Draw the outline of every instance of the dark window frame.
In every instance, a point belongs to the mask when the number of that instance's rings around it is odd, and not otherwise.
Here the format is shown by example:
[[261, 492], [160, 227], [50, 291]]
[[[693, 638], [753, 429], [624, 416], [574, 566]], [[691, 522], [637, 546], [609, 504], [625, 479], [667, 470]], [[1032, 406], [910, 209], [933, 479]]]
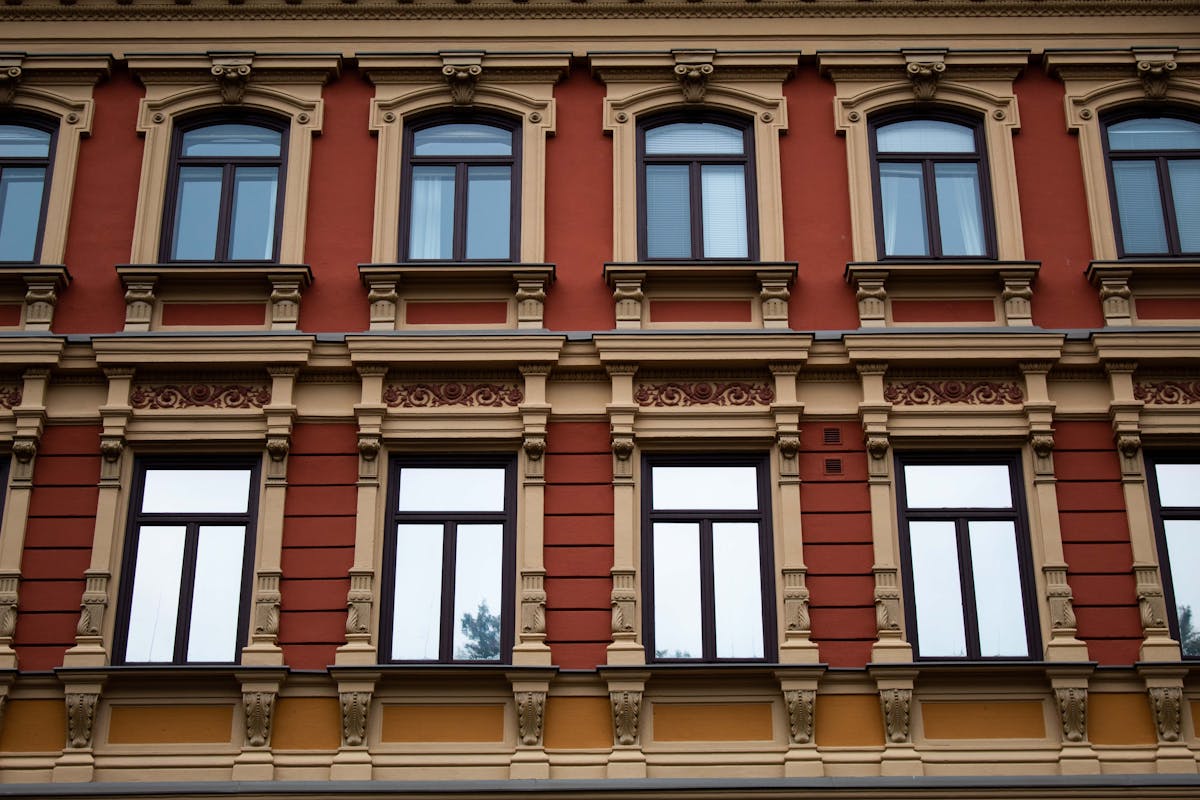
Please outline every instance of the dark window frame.
[[[138, 455], [134, 463], [134, 475], [125, 535], [113, 651], [113, 663], [119, 665], [182, 666], [238, 664], [246, 644], [251, 610], [261, 484], [261, 456], [235, 453], [226, 456], [208, 455], [159, 457]], [[246, 526], [235, 658], [233, 662], [204, 662], [187, 660], [187, 649], [192, 607], [199, 525], [240, 523]], [[126, 657], [126, 651], [141, 526], [173, 524], [186, 526], [184, 553], [173, 657], [170, 662], [129, 661]], [[250, 469], [250, 475], [246, 513], [200, 513], [174, 514], [142, 512], [146, 473], [151, 470], [206, 469]]]
[[[161, 262], [188, 264], [264, 264], [279, 263], [288, 169], [290, 119], [260, 112], [233, 113], [229, 112], [205, 112], [180, 118], [173, 128], [159, 248]], [[267, 259], [229, 259], [229, 250], [233, 208], [234, 172], [238, 167], [272, 167], [278, 168], [278, 177], [272, 255]], [[172, 259], [181, 167], [202, 166], [223, 168], [217, 232], [213, 260]], [[278, 157], [256, 156], [182, 156], [183, 137], [186, 132], [222, 124], [244, 124], [266, 128], [280, 133], [280, 153]]]
[[[380, 608], [379, 645], [380, 663], [398, 664], [455, 665], [490, 664], [511, 665], [514, 643], [516, 580], [516, 506], [517, 502], [516, 459], [513, 454], [442, 454], [416, 455], [394, 454], [389, 462], [386, 523], [383, 541], [382, 579], [384, 586]], [[453, 659], [454, 608], [456, 525], [463, 523], [489, 522], [503, 524], [501, 569], [500, 656], [498, 660]], [[441, 523], [443, 527], [442, 589], [439, 638], [439, 655], [437, 659], [396, 659], [392, 657], [392, 625], [396, 604], [395, 592], [398, 525], [407, 522]], [[503, 469], [505, 474], [504, 510], [500, 512], [441, 512], [433, 511], [403, 512], [398, 510], [401, 471], [407, 467], [486, 467]]]
[[31, 258], [27, 260], [11, 260], [0, 257], [0, 264], [35, 264], [40, 262], [42, 247], [47, 220], [48, 205], [52, 187], [54, 166], [60, 126], [58, 118], [22, 109], [18, 109], [0, 115], [0, 124], [31, 128], [51, 134], [46, 157], [0, 157], [0, 175], [6, 168], [37, 167], [45, 167], [45, 173], [34, 248]]
[[[767, 454], [749, 453], [645, 453], [642, 458], [641, 514], [642, 618], [643, 638], [647, 663], [774, 663], [777, 659], [776, 608], [770, 462]], [[764, 653], [762, 658], [719, 658], [715, 656], [716, 638], [712, 530], [712, 521], [725, 522], [753, 522], [759, 525], [759, 566], [762, 591], [762, 625]], [[681, 522], [700, 523], [700, 563], [702, 654], [696, 658], [656, 657], [654, 613], [654, 522]], [[653, 507], [653, 468], [661, 466], [755, 467], [757, 471], [758, 506], [757, 510], [658, 510]]]
[[[759, 224], [754, 119], [731, 113], [707, 109], [698, 111], [676, 109], [651, 115], [638, 120], [636, 136], [636, 185], [638, 217], [638, 251], [640, 260], [657, 262], [704, 261], [729, 262], [753, 262], [759, 259]], [[744, 168], [747, 235], [747, 255], [742, 257], [703, 256], [703, 201], [700, 173], [701, 167], [710, 164], [741, 164]], [[689, 165], [689, 192], [691, 255], [683, 257], [650, 257], [648, 253], [648, 230], [646, 184], [646, 169], [647, 165], [668, 164]], [[743, 136], [743, 153], [739, 155], [701, 154], [659, 154], [648, 156], [645, 151], [645, 135], [648, 130], [675, 123], [703, 123], [707, 122], [739, 129]]]
[[[442, 264], [451, 263], [515, 263], [521, 260], [522, 163], [522, 119], [501, 112], [453, 109], [420, 116], [405, 124], [402, 147], [400, 215], [399, 224], [399, 258], [401, 262]], [[470, 166], [510, 166], [509, 255], [505, 258], [470, 259], [466, 257], [467, 211], [467, 171]], [[413, 166], [455, 166], [455, 188], [452, 257], [447, 259], [416, 259], [411, 256], [411, 216], [413, 205]], [[419, 131], [455, 123], [460, 124], [481, 124], [504, 129], [512, 133], [512, 156], [415, 156], [415, 134]]]
[[[1036, 661], [1041, 659], [1042, 653], [1027, 499], [1022, 480], [1022, 461], [1019, 452], [924, 452], [900, 451], [895, 454], [896, 490], [905, 610], [908, 639], [918, 660], [981, 662], [1010, 661]], [[967, 522], [1001, 520], [1013, 522], [1028, 654], [1024, 656], [981, 656], [979, 625], [976, 613], [974, 574], [967, 534]], [[909, 521], [951, 521], [955, 522], [960, 586], [967, 655], [960, 657], [942, 655], [920, 656], [919, 638]], [[907, 507], [905, 466], [909, 465], [1002, 465], [1007, 466], [1013, 505], [1009, 509], [989, 508], [911, 509]]]
[[[1101, 142], [1118, 259], [1193, 258], [1200, 257], [1200, 252], [1183, 252], [1167, 164], [1167, 160], [1193, 159], [1200, 160], [1200, 150], [1130, 150], [1112, 151], [1109, 145], [1109, 127], [1114, 124], [1137, 119], [1168, 117], [1200, 124], [1200, 115], [1197, 111], [1173, 106], [1147, 108], [1143, 106], [1131, 106], [1101, 115]], [[1165, 253], [1126, 253], [1113, 169], [1113, 161], [1154, 161], [1168, 249]]]
[[[1146, 450], [1144, 459], [1150, 475], [1150, 496], [1160, 574], [1169, 629], [1173, 638], [1182, 644], [1174, 586], [1165, 532], [1164, 519], [1200, 519], [1200, 502], [1193, 506], [1173, 506], [1165, 510], [1160, 501], [1157, 468], [1160, 464], [1200, 464], [1200, 450]], [[1194, 660], [1200, 659], [1200, 655], [1183, 655], [1184, 659]], [[1194, 613], [1200, 614], [1200, 609], [1194, 609]]]
[[[873, 214], [878, 260], [892, 262], [959, 261], [982, 262], [998, 260], [995, 212], [983, 117], [962, 110], [938, 107], [891, 109], [870, 116], [868, 136], [873, 198]], [[938, 163], [975, 163], [979, 174], [980, 208], [984, 235], [985, 255], [942, 255], [942, 242], [937, 202], [934, 166]], [[930, 253], [923, 255], [888, 255], [886, 251], [880, 171], [881, 155], [883, 163], [918, 163], [922, 164], [923, 208]], [[974, 134], [975, 152], [971, 154], [926, 152], [880, 154], [878, 149], [877, 132], [880, 127], [899, 122], [922, 120], [939, 121], [970, 127]]]

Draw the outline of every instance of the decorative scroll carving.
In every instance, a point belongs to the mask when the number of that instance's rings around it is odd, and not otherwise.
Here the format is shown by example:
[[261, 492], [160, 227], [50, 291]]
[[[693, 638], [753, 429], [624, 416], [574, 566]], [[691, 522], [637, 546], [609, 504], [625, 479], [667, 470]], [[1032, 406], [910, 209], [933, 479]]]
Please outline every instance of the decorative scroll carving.
[[18, 86], [21, 81], [23, 71], [21, 67], [16, 65], [12, 65], [4, 69], [0, 74], [0, 106], [10, 105], [14, 102]]
[[365, 741], [368, 715], [372, 694], [365, 691], [349, 691], [340, 693], [340, 699], [342, 708], [343, 738], [344, 745], [350, 747], [358, 747], [363, 745]]
[[884, 398], [890, 403], [909, 406], [955, 404], [978, 405], [994, 405], [1019, 404], [1023, 402], [1023, 392], [1016, 383], [1004, 382], [947, 380], [943, 381], [919, 381], [890, 383], [885, 387]]
[[900, 688], [889, 688], [880, 691], [880, 699], [888, 742], [900, 744], [908, 742], [910, 735], [910, 714], [912, 690]]
[[915, 99], [924, 101], [933, 99], [936, 94], [938, 80], [946, 70], [946, 64], [941, 61], [932, 61], [930, 62], [911, 62], [907, 64], [906, 73], [911, 83]]
[[893, 637], [899, 636], [901, 619], [900, 596], [897, 572], [893, 569], [876, 569], [875, 574], [875, 581], [874, 598], [875, 602], [877, 631], [880, 635], [888, 634]]
[[784, 600], [784, 621], [787, 634], [802, 634], [807, 635], [811, 629], [809, 610], [810, 593], [805, 584], [805, 571], [800, 569], [787, 569], [783, 570], [784, 584], [783, 596]]
[[703, 381], [692, 383], [673, 382], [658, 384], [638, 384], [634, 393], [634, 400], [639, 406], [668, 407], [694, 406], [698, 405], [739, 406], [770, 405], [775, 399], [774, 390], [767, 384], [740, 382], [719, 382]]
[[619, 571], [613, 570], [613, 588], [611, 594], [611, 610], [612, 614], [611, 627], [615, 638], [632, 638], [635, 634], [636, 627], [637, 600], [635, 584], [637, 576], [631, 571]]
[[524, 399], [521, 389], [515, 385], [501, 384], [448, 382], [444, 383], [423, 383], [388, 385], [383, 392], [383, 400], [389, 407], [414, 408], [423, 408], [445, 406], [490, 407], [518, 406]]
[[1176, 742], [1180, 740], [1182, 714], [1183, 696], [1181, 687], [1150, 687], [1149, 692], [1152, 708], [1160, 741], [1167, 742]]
[[1074, 635], [1077, 625], [1076, 619], [1073, 609], [1073, 596], [1072, 591], [1067, 581], [1067, 572], [1065, 567], [1055, 566], [1042, 567], [1046, 582], [1046, 591], [1047, 601], [1050, 611], [1050, 620], [1052, 632]]
[[85, 637], [99, 637], [103, 628], [103, 622], [108, 602], [108, 586], [109, 576], [105, 573], [87, 575], [85, 588], [81, 600], [81, 610], [80, 617], [77, 623], [76, 634]]
[[95, 693], [86, 693], [68, 692], [65, 697], [67, 713], [67, 741], [69, 749], [82, 749], [91, 748], [95, 711], [99, 696]]
[[642, 700], [642, 692], [625, 690], [609, 692], [612, 706], [615, 744], [623, 746], [634, 746], [638, 744], [640, 711]]
[[1166, 630], [1168, 626], [1164, 593], [1155, 566], [1134, 566], [1141, 623], [1144, 631], [1153, 629]]
[[1083, 687], [1062, 687], [1055, 690], [1061, 720], [1063, 735], [1066, 741], [1073, 742], [1081, 742], [1085, 740], [1087, 728], [1087, 689]]
[[20, 404], [22, 399], [22, 394], [20, 386], [0, 386], [0, 407], [10, 409], [14, 408]]
[[516, 693], [518, 731], [521, 742], [527, 746], [537, 746], [541, 743], [546, 692], [542, 691], [524, 691]]
[[788, 690], [783, 693], [788, 714], [789, 730], [792, 742], [799, 744], [807, 744], [812, 741], [815, 715], [815, 708], [816, 690]]
[[679, 83], [685, 102], [694, 103], [703, 102], [709, 78], [714, 73], [714, 66], [710, 63], [679, 63], [674, 68], [674, 73]]
[[278, 635], [281, 610], [281, 596], [279, 590], [279, 576], [275, 574], [261, 574], [259, 578], [259, 585], [255, 605], [255, 636], [269, 637], [273, 638]]
[[214, 64], [210, 70], [219, 87], [223, 104], [240, 104], [243, 100], [252, 70], [249, 63], [240, 64]]
[[1177, 69], [1177, 63], [1172, 57], [1163, 59], [1147, 59], [1139, 60], [1136, 66], [1138, 77], [1142, 81], [1145, 95], [1149, 99], [1161, 99], [1165, 97], [1168, 89], [1168, 83], [1171, 73]]
[[447, 64], [442, 67], [442, 72], [446, 79], [451, 94], [452, 104], [457, 105], [470, 105], [473, 101], [477, 82], [483, 71], [482, 65], [477, 64]]
[[246, 742], [251, 747], [266, 747], [270, 739], [272, 716], [276, 693], [267, 691], [251, 691], [243, 693], [243, 701], [245, 712]]
[[179, 409], [193, 407], [228, 409], [262, 408], [271, 402], [271, 389], [264, 385], [222, 384], [168, 384], [164, 385], [138, 385], [133, 388], [130, 397], [130, 405], [135, 409]]
[[521, 633], [527, 635], [544, 635], [546, 631], [546, 595], [544, 590], [543, 573], [537, 572], [527, 572], [522, 574], [521, 615]]
[[1200, 380], [1186, 381], [1175, 381], [1168, 380], [1155, 382], [1139, 382], [1134, 384], [1134, 397], [1150, 405], [1183, 405], [1200, 403]]
[[348, 609], [346, 625], [346, 634], [369, 635], [373, 601], [372, 576], [370, 572], [351, 572], [351, 585], [347, 597], [347, 605]]
[[17, 589], [19, 579], [15, 576], [6, 576], [0, 579], [0, 639], [10, 640], [14, 634], [17, 617], [18, 594]]

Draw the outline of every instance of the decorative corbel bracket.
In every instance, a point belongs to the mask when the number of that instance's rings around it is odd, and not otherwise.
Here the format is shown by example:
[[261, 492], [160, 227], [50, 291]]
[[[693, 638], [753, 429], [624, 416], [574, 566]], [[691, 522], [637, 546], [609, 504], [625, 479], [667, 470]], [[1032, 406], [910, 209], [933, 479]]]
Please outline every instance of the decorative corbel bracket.
[[712, 50], [678, 50], [673, 53], [676, 62], [673, 71], [679, 83], [684, 100], [689, 103], [698, 103], [703, 102], [709, 78], [714, 72], [713, 58], [716, 52]]
[[456, 52], [454, 53], [441, 53], [443, 64], [442, 73], [447, 82], [453, 105], [464, 106], [473, 104], [476, 86], [483, 72], [483, 52]]
[[1173, 50], [1135, 52], [1137, 77], [1141, 80], [1146, 98], [1153, 100], [1160, 100], [1166, 96], [1171, 75], [1178, 67]]
[[223, 103], [230, 105], [240, 104], [243, 100], [252, 73], [253, 53], [219, 54], [211, 53], [212, 62], [211, 73], [219, 88]]
[[945, 51], [913, 51], [905, 53], [906, 64], [905, 73], [912, 86], [913, 93], [916, 100], [921, 101], [933, 100], [936, 94], [938, 81], [946, 71], [946, 65], [944, 59]]
[[615, 745], [626, 747], [635, 747], [639, 745], [640, 732], [640, 713], [644, 692], [630, 689], [614, 690], [609, 693], [613, 713], [614, 741]]

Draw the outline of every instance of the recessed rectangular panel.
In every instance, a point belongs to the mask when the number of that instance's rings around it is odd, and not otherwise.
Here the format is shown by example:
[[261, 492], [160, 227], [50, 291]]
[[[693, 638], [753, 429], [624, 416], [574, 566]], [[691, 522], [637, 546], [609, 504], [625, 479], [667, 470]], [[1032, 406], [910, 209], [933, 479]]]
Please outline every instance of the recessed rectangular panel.
[[712, 526], [716, 644], [716, 658], [762, 658], [764, 654], [761, 563], [759, 549], [759, 527], [758, 523], [714, 522]]
[[693, 523], [655, 523], [653, 530], [654, 588], [653, 586], [655, 658], [701, 658], [703, 653], [700, 572], [699, 524]]
[[1164, 507], [1200, 507], [1200, 463], [1188, 464], [1189, 463], [1170, 464], [1162, 463], [1155, 466], [1160, 504]]
[[142, 507], [142, 513], [245, 513], [248, 509], [251, 469], [146, 469]]
[[241, 602], [246, 529], [242, 526], [200, 526], [186, 660], [192, 662], [237, 662], [238, 625]]
[[909, 464], [904, 466], [907, 507], [915, 509], [938, 508], [1011, 508], [1013, 503], [1008, 466], [1003, 464]]
[[500, 512], [504, 511], [505, 473], [504, 468], [442, 467], [403, 467], [400, 477], [398, 510], [404, 512]]
[[1170, 564], [1171, 576], [1183, 654], [1187, 656], [1200, 656], [1200, 562], [1200, 520], [1164, 520], [1163, 524]]
[[453, 642], [453, 657], [458, 660], [499, 660], [501, 656], [501, 623], [503, 607], [502, 586], [503, 551], [503, 526], [498, 524], [478, 525], [459, 524], [457, 528], [454, 610], [451, 622], [454, 627]]
[[442, 524], [403, 524], [397, 526], [396, 547], [396, 567], [392, 621], [392, 660], [437, 660], [440, 654], [440, 623], [443, 574], [443, 543], [444, 529]]
[[960, 575], [954, 523], [949, 521], [913, 521], [908, 524], [912, 560], [911, 567], [913, 578], [920, 656], [925, 657], [963, 657], [967, 655], [962, 596], [959, 580]]
[[139, 529], [137, 554], [134, 567], [134, 582], [130, 607], [125, 659], [129, 662], [168, 662], [173, 661], [186, 528], [182, 526], [143, 526]]
[[653, 509], [658, 510], [758, 510], [758, 471], [754, 466], [653, 466], [652, 470], [653, 492]]
[[1029, 655], [1015, 528], [1012, 522], [971, 520], [968, 526], [981, 657], [1025, 657]]

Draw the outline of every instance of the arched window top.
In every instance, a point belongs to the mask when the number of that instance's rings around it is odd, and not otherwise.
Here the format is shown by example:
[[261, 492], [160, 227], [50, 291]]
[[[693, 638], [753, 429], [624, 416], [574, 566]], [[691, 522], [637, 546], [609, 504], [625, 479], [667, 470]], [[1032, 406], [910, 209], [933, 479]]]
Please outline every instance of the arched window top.
[[965, 124], [935, 119], [922, 118], [896, 121], [879, 125], [876, 129], [878, 153], [976, 153], [975, 127]]
[[413, 136], [413, 155], [418, 156], [513, 156], [513, 129], [495, 123], [483, 122], [453, 122], [432, 124], [415, 130]]
[[182, 131], [181, 156], [186, 157], [280, 157], [282, 148], [282, 132], [278, 129], [258, 124], [238, 123], [213, 123], [198, 126]]
[[1200, 123], [1172, 116], [1141, 116], [1111, 123], [1107, 127], [1108, 145], [1111, 150], [1116, 151], [1200, 150]]
[[647, 128], [645, 132], [645, 154], [650, 155], [682, 154], [697, 155], [743, 155], [745, 147], [745, 133], [742, 128], [714, 121], [689, 121], [685, 122], [671, 122]]
[[49, 158], [52, 135], [50, 131], [24, 124], [0, 123], [0, 158]]

